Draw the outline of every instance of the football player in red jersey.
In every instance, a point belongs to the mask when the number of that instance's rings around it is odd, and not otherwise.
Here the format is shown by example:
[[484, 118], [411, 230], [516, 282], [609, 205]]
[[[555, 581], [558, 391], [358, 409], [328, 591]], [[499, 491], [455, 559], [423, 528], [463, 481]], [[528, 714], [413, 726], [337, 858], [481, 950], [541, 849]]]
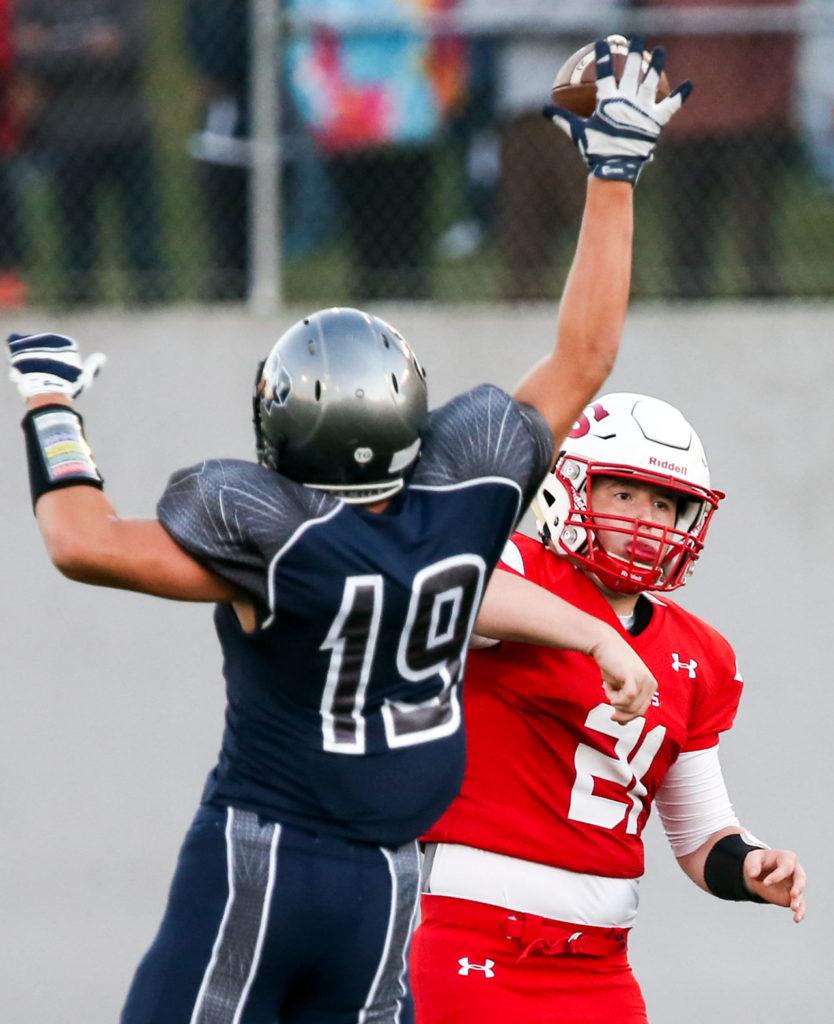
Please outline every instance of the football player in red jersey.
[[[702, 444], [682, 414], [665, 402], [637, 394], [610, 394], [589, 406], [576, 424], [534, 503], [541, 541], [515, 533], [492, 580], [476, 632], [503, 642], [471, 651], [467, 672], [468, 761], [465, 781], [456, 801], [427, 835], [422, 921], [415, 937], [410, 964], [419, 1024], [553, 1024], [646, 1024], [645, 1002], [627, 960], [627, 936], [636, 914], [644, 858], [641, 834], [654, 800], [681, 868], [697, 885], [721, 898], [788, 906], [796, 923], [805, 915], [805, 874], [793, 851], [769, 849], [742, 828], [729, 801], [718, 756], [718, 736], [733, 724], [743, 684], [733, 651], [721, 634], [664, 596], [687, 581], [722, 493], [712, 489]], [[613, 721], [594, 662], [583, 654], [530, 644], [551, 595], [558, 595], [621, 632], [659, 682], [646, 714], [628, 722]]]

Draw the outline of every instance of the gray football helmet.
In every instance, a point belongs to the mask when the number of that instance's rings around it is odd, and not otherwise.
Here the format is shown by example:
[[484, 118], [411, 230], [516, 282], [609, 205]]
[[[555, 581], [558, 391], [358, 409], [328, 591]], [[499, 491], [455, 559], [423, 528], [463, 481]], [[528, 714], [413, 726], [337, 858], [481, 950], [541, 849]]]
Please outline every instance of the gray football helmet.
[[427, 411], [426, 375], [407, 342], [397, 330], [379, 318], [357, 309], [336, 307], [317, 311], [295, 324], [280, 337], [259, 370], [254, 393], [254, 420], [258, 459], [264, 465], [310, 487], [326, 490], [349, 502], [362, 503], [390, 497], [404, 486], [404, 478], [418, 457]]

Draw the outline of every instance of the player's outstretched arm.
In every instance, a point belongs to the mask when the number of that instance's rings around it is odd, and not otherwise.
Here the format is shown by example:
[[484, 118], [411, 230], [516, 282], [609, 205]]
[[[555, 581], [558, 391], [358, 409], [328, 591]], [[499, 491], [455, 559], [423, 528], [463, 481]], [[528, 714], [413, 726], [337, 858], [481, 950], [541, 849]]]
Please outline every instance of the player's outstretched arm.
[[628, 305], [631, 271], [633, 227], [633, 190], [630, 184], [589, 179], [579, 239], [560, 305], [555, 350], [531, 370], [514, 390], [513, 397], [536, 408], [551, 426], [557, 451], [573, 424], [604, 382], [613, 368]]
[[241, 596], [231, 584], [204, 568], [177, 545], [157, 520], [120, 519], [103, 491], [101, 478], [83, 434], [83, 426], [72, 402], [90, 384], [105, 360], [99, 353], [82, 361], [76, 342], [61, 335], [46, 334], [29, 336], [12, 335], [8, 343], [12, 379], [26, 401], [27, 413], [24, 421], [34, 510], [48, 552], [55, 566], [68, 577], [82, 582], [128, 589], [180, 600], [209, 601], [233, 601]]
[[591, 118], [585, 119], [558, 107], [546, 107], [544, 114], [571, 137], [590, 171], [580, 235], [559, 310], [556, 348], [522, 380], [513, 396], [535, 407], [550, 424], [557, 449], [582, 410], [589, 403], [613, 368], [627, 311], [631, 276], [633, 229], [633, 187], [643, 166], [651, 160], [663, 125], [675, 114], [692, 90], [688, 81], [659, 103], [655, 102], [657, 86], [665, 61], [665, 51], [656, 48], [645, 76], [641, 72], [645, 40], [634, 38], [619, 84], [613, 74], [609, 45], [603, 40], [596, 45], [597, 107]]
[[795, 923], [800, 923], [806, 915], [806, 874], [794, 851], [770, 849], [748, 843], [749, 836], [739, 828], [726, 828], [716, 832], [694, 852], [678, 858], [678, 862], [686, 874], [701, 888], [708, 892], [728, 900], [766, 903], [790, 909]]
[[602, 687], [614, 710], [612, 720], [623, 724], [645, 713], [657, 685], [655, 679], [630, 645], [608, 624], [584, 612], [538, 585], [514, 574], [497, 569], [490, 579], [475, 627], [477, 636], [502, 641], [524, 642], [580, 652], [594, 658], [600, 670]]

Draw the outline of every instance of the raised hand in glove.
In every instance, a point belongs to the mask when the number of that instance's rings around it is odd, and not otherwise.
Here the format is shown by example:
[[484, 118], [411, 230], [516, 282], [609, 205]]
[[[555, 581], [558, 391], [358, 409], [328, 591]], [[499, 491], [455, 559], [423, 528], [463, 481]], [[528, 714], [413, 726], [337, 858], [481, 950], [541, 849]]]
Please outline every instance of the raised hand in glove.
[[597, 104], [591, 118], [583, 118], [562, 107], [547, 105], [542, 113], [569, 135], [579, 150], [592, 175], [602, 179], [624, 181], [635, 183], [644, 165], [653, 159], [653, 152], [662, 128], [680, 108], [692, 91], [692, 82], [686, 81], [660, 102], [656, 100], [657, 87], [666, 59], [665, 49], [657, 48], [652, 52], [651, 61], [645, 75], [641, 77], [645, 40], [636, 36], [631, 40], [621, 80], [617, 84], [608, 40], [598, 40], [595, 45]]
[[17, 387], [22, 397], [27, 400], [38, 395], [52, 395], [75, 399], [91, 385], [107, 358], [103, 353], [95, 353], [82, 360], [77, 342], [72, 338], [58, 334], [45, 333], [30, 335], [11, 334], [7, 341], [9, 359], [11, 364], [10, 379]]

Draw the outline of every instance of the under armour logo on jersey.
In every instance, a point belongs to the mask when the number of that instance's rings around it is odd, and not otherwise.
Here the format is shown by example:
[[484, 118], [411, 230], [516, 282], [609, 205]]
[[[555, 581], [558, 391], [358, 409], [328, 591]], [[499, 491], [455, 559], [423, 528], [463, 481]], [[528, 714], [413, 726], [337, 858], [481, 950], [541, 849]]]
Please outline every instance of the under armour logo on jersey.
[[672, 669], [677, 672], [682, 670], [686, 670], [690, 679], [695, 678], [698, 665], [697, 661], [693, 659], [687, 662], [681, 661], [679, 654], [672, 652]]
[[486, 959], [484, 964], [475, 964], [470, 962], [468, 957], [463, 957], [458, 960], [460, 966], [459, 975], [468, 976], [471, 971], [478, 971], [483, 972], [486, 978], [492, 978], [496, 975], [493, 969], [495, 964], [494, 960]]

